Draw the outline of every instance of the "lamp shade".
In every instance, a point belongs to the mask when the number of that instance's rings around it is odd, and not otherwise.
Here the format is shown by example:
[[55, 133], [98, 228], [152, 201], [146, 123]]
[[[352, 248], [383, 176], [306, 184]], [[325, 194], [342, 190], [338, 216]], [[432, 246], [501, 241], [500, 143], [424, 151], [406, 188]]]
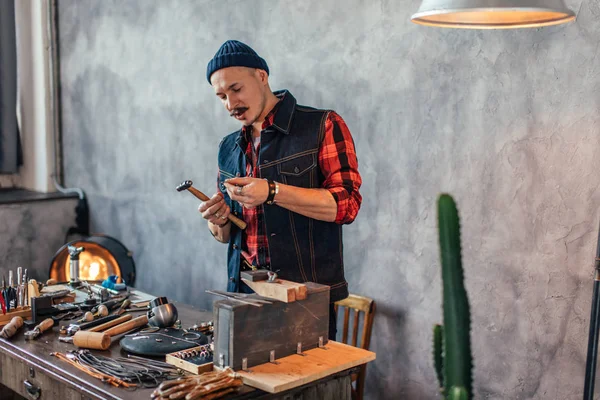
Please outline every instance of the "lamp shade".
[[523, 0], [519, 1], [511, 0], [423, 0], [420, 8], [411, 18], [412, 22], [423, 25], [454, 28], [489, 29], [503, 29], [533, 27], [538, 27], [565, 23], [575, 19], [575, 15], [571, 10], [567, 9], [561, 0]]

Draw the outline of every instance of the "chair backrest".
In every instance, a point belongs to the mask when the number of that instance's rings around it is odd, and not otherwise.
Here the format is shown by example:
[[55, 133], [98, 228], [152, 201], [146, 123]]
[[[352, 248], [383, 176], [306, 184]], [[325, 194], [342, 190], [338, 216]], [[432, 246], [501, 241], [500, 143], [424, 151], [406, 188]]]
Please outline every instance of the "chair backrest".
[[[349, 344], [357, 348], [357, 341], [358, 335], [360, 314], [364, 313], [362, 328], [361, 342], [359, 347], [368, 350], [370, 342], [375, 306], [374, 300], [366, 297], [350, 294], [349, 297], [343, 300], [336, 302], [334, 307], [336, 311], [337, 315], [339, 315], [338, 311], [339, 307], [344, 307], [344, 318], [342, 339], [342, 343]], [[354, 310], [353, 317], [352, 342], [348, 342], [349, 318], [351, 309]]]

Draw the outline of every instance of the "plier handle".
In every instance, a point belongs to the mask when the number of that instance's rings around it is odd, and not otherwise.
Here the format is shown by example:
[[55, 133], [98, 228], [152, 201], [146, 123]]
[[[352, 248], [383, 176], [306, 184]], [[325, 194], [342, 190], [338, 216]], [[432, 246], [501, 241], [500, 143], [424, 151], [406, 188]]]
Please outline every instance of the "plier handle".
[[4, 297], [4, 292], [3, 290], [0, 294], [0, 304], [2, 311], [3, 315], [5, 315], [7, 311], [6, 302], [5, 298]]

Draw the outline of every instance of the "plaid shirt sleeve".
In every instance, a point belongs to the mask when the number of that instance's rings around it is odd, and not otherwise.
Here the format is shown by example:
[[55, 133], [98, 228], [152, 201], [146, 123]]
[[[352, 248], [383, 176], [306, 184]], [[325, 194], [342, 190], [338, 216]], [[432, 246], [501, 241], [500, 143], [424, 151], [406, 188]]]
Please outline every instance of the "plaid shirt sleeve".
[[337, 214], [334, 222], [338, 224], [349, 224], [353, 222], [357, 215], [362, 202], [362, 197], [358, 190], [363, 182], [358, 170], [358, 163], [353, 138], [344, 120], [334, 112], [330, 112], [325, 123], [325, 134], [319, 150], [318, 158], [321, 171], [325, 178], [322, 187], [330, 191], [337, 204]]

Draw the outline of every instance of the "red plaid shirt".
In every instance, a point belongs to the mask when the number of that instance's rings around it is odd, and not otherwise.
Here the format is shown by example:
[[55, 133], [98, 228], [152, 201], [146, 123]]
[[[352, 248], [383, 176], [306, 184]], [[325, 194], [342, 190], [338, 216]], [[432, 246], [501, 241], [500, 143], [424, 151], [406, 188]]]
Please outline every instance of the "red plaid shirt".
[[[348, 224], [354, 221], [361, 205], [362, 197], [359, 192], [362, 180], [358, 170], [358, 163], [353, 140], [350, 131], [342, 118], [334, 112], [330, 112], [325, 123], [325, 134], [318, 153], [318, 164], [325, 179], [321, 187], [330, 191], [337, 204], [336, 224]], [[269, 265], [270, 259], [265, 225], [263, 215], [263, 205], [250, 209], [243, 208], [243, 220], [248, 224], [243, 234], [242, 254], [249, 263], [261, 267]], [[260, 143], [257, 149], [253, 150], [252, 127], [242, 127], [242, 134], [246, 136], [247, 146], [245, 153], [247, 159], [246, 176], [260, 177], [256, 161], [260, 148]], [[267, 116], [262, 126], [263, 130], [272, 125], [280, 101]]]

